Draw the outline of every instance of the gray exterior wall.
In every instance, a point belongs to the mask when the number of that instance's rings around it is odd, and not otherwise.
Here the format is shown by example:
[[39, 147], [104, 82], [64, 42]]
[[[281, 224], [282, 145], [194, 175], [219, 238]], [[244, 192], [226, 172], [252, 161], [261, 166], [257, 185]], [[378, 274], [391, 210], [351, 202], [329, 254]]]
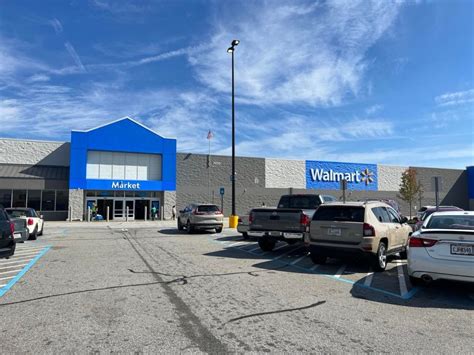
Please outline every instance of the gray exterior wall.
[[440, 200], [440, 205], [454, 205], [467, 210], [470, 209], [468, 195], [468, 179], [466, 170], [445, 169], [435, 168], [413, 167], [417, 171], [417, 175], [419, 180], [423, 186], [425, 191], [423, 195], [421, 206], [426, 205], [435, 205], [435, 194], [431, 180], [433, 176], [441, 176], [441, 190], [439, 194]]
[[70, 154], [70, 142], [53, 142], [45, 141], [23, 140], [1, 138], [0, 141], [0, 152], [4, 153], [0, 155], [0, 163], [9, 164], [45, 165], [56, 166], [69, 166]]
[[400, 187], [402, 173], [409, 167], [394, 166], [382, 165], [377, 165], [378, 173], [378, 191], [398, 191]]
[[69, 189], [69, 211], [71, 214], [69, 218], [73, 220], [84, 220], [84, 190], [78, 189]]
[[290, 187], [297, 188], [306, 188], [306, 180], [305, 171], [306, 165], [305, 161], [301, 160], [266, 159], [265, 160], [265, 186], [268, 188], [286, 188]]
[[164, 219], [168, 219], [172, 218], [172, 207], [177, 204], [176, 203], [176, 191], [164, 191], [163, 193], [163, 197], [162, 202], [164, 210]]

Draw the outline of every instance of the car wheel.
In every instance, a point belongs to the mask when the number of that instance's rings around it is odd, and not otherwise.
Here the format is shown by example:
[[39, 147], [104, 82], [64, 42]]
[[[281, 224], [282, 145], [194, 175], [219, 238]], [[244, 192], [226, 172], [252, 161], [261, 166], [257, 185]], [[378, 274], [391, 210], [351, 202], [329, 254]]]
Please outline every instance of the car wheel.
[[184, 228], [179, 218], [178, 217], [177, 223], [177, 227], [179, 231], [180, 229], [180, 231], [184, 229]]
[[247, 232], [243, 232], [242, 235], [244, 240], [245, 238], [245, 240], [249, 239], [249, 236]]
[[194, 232], [194, 229], [191, 224], [189, 220], [188, 219], [186, 226], [187, 233], [190, 234]]
[[28, 239], [31, 240], [36, 240], [37, 238], [38, 232], [37, 227], [36, 227], [33, 232], [34, 233], [30, 234]]
[[374, 269], [377, 271], [384, 271], [386, 267], [387, 263], [387, 247], [385, 243], [386, 242], [380, 242], [380, 243], [378, 247], [377, 252], [374, 258]]
[[276, 244], [276, 241], [266, 238], [260, 238], [258, 241], [259, 247], [264, 251], [272, 251], [274, 248]]
[[220, 227], [215, 229], [216, 231], [216, 233], [221, 233], [223, 229], [223, 227]]
[[310, 252], [310, 257], [313, 263], [316, 264], [325, 264], [327, 260], [327, 256], [319, 254], [315, 254]]

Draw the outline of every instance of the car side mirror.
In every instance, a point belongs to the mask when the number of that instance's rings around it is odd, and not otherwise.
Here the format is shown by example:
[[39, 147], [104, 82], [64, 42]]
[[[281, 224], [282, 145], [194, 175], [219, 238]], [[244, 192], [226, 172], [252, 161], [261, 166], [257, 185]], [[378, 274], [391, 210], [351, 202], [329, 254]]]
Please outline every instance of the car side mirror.
[[44, 219], [44, 216], [42, 215], [40, 215], [40, 219]]
[[179, 213], [184, 213], [184, 210], [180, 210]]
[[408, 222], [408, 218], [404, 216], [401, 218], [401, 219], [400, 223], [403, 224], [407, 223]]

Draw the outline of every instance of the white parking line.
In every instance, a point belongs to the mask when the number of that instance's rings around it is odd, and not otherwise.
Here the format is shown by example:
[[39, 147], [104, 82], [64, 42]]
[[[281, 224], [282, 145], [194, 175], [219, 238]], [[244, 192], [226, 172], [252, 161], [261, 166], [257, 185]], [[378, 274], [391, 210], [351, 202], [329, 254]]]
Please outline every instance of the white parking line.
[[29, 259], [23, 260], [11, 260], [7, 262], [1, 262], [0, 265], [0, 269], [4, 266], [2, 265], [7, 265], [21, 263], [27, 262], [34, 258], [35, 257], [30, 257]]
[[281, 245], [276, 248], [275, 248], [271, 251], [275, 251], [280, 249], [288, 245], [289, 244], [283, 243]]
[[4, 272], [0, 272], [0, 275], [5, 274], [7, 274], [16, 273], [22, 269], [22, 267], [18, 268], [16, 271], [15, 269], [8, 271]]
[[[21, 256], [19, 257], [14, 256], [10, 257], [10, 259], [5, 259], [10, 261], [14, 260], [29, 259], [33, 258], [35, 256]], [[1, 260], [0, 263], [1, 265]]]
[[20, 253], [15, 252], [14, 256], [12, 257], [19, 256], [34, 255], [36, 255], [40, 252], [18, 252]]
[[3, 269], [1, 270], [5, 269], [14, 268], [18, 268], [18, 267], [27, 265], [29, 263], [25, 263], [23, 264], [22, 264], [11, 266], [0, 267], [0, 269]]
[[256, 246], [258, 247], [248, 250], [248, 251], [252, 253], [253, 252], [260, 249], [260, 246]]
[[400, 292], [402, 297], [406, 295], [408, 292], [405, 277], [403, 269], [403, 264], [400, 260], [396, 260], [397, 270], [398, 274], [398, 278], [400, 287]]
[[334, 276], [334, 277], [339, 278], [340, 278], [344, 271], [346, 267], [346, 264], [345, 264], [341, 266]]
[[238, 245], [247, 244], [244, 242], [235, 242], [237, 243], [233, 243], [229, 245], [227, 246], [229, 247], [234, 247]]
[[290, 265], [294, 265], [298, 263], [300, 261], [304, 259], [307, 255], [306, 254], [302, 256], [291, 263]]
[[364, 286], [370, 287], [369, 286], [371, 285], [373, 278], [373, 274], [375, 274], [371, 271], [369, 272], [368, 272], [365, 278], [364, 282]]
[[36, 250], [42, 250], [45, 248], [43, 247], [29, 247], [17, 246], [16, 250], [19, 251], [25, 251], [29, 250], [27, 251]]
[[0, 281], [8, 280], [13, 278], [16, 276], [10, 276], [12, 277], [8, 277], [0, 278]]
[[284, 253], [273, 259], [272, 258], [273, 262], [275, 260], [277, 260], [290, 253], [301, 248], [302, 246], [295, 248], [288, 251]]

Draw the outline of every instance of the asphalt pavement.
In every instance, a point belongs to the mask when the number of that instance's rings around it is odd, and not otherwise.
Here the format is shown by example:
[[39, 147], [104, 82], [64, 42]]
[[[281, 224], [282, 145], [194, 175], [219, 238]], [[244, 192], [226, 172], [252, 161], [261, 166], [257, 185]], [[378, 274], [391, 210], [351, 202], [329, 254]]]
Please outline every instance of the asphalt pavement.
[[243, 240], [235, 230], [226, 229], [220, 234], [210, 233], [194, 234], [178, 233], [172, 221], [139, 223], [48, 223], [43, 237], [20, 245], [18, 255], [12, 259], [0, 261], [0, 273], [10, 271], [9, 266], [17, 266], [0, 285], [0, 309], [2, 340], [1, 353], [60, 353], [68, 352], [179, 353], [317, 353], [378, 352], [471, 353], [474, 348], [474, 285], [446, 282], [440, 282], [427, 287], [414, 287], [409, 283], [404, 260], [393, 257], [385, 273], [375, 273], [362, 261], [332, 260], [325, 266], [314, 266], [302, 245], [279, 244], [273, 252], [265, 253], [260, 250], [255, 240]]

